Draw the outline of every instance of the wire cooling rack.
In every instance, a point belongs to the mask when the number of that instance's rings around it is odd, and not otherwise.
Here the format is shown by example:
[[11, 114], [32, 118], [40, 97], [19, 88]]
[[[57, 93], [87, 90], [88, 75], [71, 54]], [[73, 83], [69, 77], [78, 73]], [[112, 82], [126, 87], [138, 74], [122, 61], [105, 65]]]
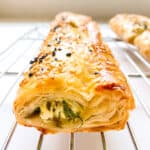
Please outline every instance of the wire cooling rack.
[[136, 48], [118, 39], [112, 32], [109, 27], [105, 24], [101, 24], [101, 31], [104, 39], [108, 44], [119, 63], [122, 70], [125, 74], [133, 91], [136, 102], [136, 109], [131, 113], [130, 118], [124, 130], [118, 131], [101, 132], [91, 133], [73, 133], [67, 134], [63, 133], [52, 135], [43, 135], [38, 131], [32, 128], [21, 126], [16, 122], [12, 109], [13, 100], [14, 100], [19, 83], [22, 78], [23, 72], [29, 68], [29, 61], [35, 57], [39, 50], [43, 40], [46, 36], [48, 31], [48, 23], [42, 23], [37, 25], [34, 24], [31, 29], [28, 30], [14, 41], [9, 44], [6, 48], [0, 50], [0, 92], [1, 90], [0, 99], [0, 149], [3, 150], [103, 150], [149, 150], [150, 146], [150, 141], [149, 143], [150, 135], [149, 133], [150, 127], [150, 65], [138, 52]]

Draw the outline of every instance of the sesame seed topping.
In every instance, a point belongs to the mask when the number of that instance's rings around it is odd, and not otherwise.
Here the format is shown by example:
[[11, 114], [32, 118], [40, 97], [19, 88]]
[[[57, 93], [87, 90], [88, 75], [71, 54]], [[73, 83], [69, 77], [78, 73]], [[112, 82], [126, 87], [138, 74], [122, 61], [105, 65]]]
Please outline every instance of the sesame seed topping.
[[93, 51], [90, 47], [89, 50], [89, 52], [92, 52]]
[[41, 58], [39, 58], [39, 62], [42, 63], [43, 59]]
[[28, 63], [33, 64], [34, 62], [34, 60], [32, 60]]
[[98, 72], [93, 73], [96, 75], [100, 73]]
[[29, 73], [28, 76], [31, 77], [33, 76], [33, 73]]
[[61, 42], [61, 40], [57, 41], [57, 44], [60, 44]]
[[56, 44], [60, 44], [61, 42], [61, 37], [57, 37], [55, 38]]
[[53, 58], [56, 54], [56, 52], [54, 50], [52, 53]]
[[39, 69], [42, 71], [44, 71], [44, 68]]
[[71, 53], [66, 53], [66, 56], [69, 57], [71, 56]]
[[58, 51], [61, 51], [63, 49], [59, 48], [58, 47]]
[[53, 29], [52, 31], [55, 32], [60, 26], [61, 25], [56, 25]]
[[41, 63], [42, 62], [44, 58], [46, 58], [48, 54], [46, 54], [42, 56], [39, 58], [39, 63]]
[[29, 63], [31, 64], [35, 63], [38, 59], [36, 56], [33, 61], [32, 59]]

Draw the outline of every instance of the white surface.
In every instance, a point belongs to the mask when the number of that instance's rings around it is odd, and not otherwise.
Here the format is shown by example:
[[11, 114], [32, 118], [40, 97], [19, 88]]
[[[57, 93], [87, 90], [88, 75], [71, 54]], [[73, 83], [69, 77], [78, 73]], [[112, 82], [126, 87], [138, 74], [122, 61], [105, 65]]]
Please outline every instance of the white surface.
[[18, 125], [17, 126], [14, 133], [11, 141], [7, 149], [8, 150], [32, 150], [36, 149], [38, 140], [40, 133], [38, 131], [34, 130], [31, 128], [29, 128], [25, 127]]
[[54, 149], [59, 150], [64, 150], [62, 149], [66, 150], [70, 150], [69, 149], [70, 135], [68, 134], [59, 133], [59, 134], [52, 135], [48, 135], [44, 136], [44, 138], [41, 149], [44, 150], [49, 149], [56, 150]]
[[[38, 51], [41, 44], [42, 40], [35, 40], [34, 43], [32, 39], [42, 39], [47, 31], [44, 24], [37, 24], [32, 24], [0, 24], [0, 32], [1, 30], [0, 39], [1, 43], [0, 48], [0, 53], [6, 48], [21, 35], [30, 29], [32, 29], [36, 26], [40, 27], [40, 31], [25, 36], [26, 40], [24, 39], [20, 40], [13, 46], [8, 50], [6, 58], [5, 56], [3, 60], [0, 54], [0, 71], [21, 72], [25, 69], [29, 67], [29, 62], [33, 57], [34, 54]], [[149, 150], [150, 146], [150, 141], [149, 143], [150, 136], [149, 132], [150, 128], [150, 120], [143, 109], [140, 104], [137, 100], [139, 99], [143, 102], [150, 107], [150, 100], [149, 102], [150, 94], [150, 88], [141, 77], [130, 77], [129, 80], [135, 96], [137, 105], [136, 109], [131, 113], [130, 120], [130, 124], [132, 128], [135, 133], [136, 138], [141, 150]], [[1, 149], [12, 127], [15, 122], [15, 118], [12, 109], [13, 100], [14, 100], [18, 86], [19, 81], [22, 77], [17, 74], [11, 75], [4, 75], [0, 73], [0, 105], [3, 99], [4, 103], [0, 107], [0, 149]], [[8, 150], [32, 150], [36, 149], [40, 133], [34, 129], [21, 126], [18, 124], [8, 146]], [[130, 136], [127, 127], [121, 131], [116, 131], [106, 132], [105, 135], [107, 147], [108, 150], [134, 150], [134, 146]], [[75, 133], [75, 150], [97, 150], [102, 149], [102, 142], [101, 138], [100, 133]], [[55, 135], [45, 135], [43, 139], [42, 150], [69, 150], [70, 134], [59, 134]], [[126, 53], [121, 43], [117, 44], [113, 42], [108, 42], [117, 60], [118, 60], [123, 71], [126, 75], [139, 73], [133, 67], [128, 60], [125, 54]], [[105, 40], [109, 37], [116, 38], [114, 34], [110, 31], [106, 25], [102, 25], [101, 28]], [[15, 65], [10, 65], [13, 63]], [[10, 88], [13, 86], [12, 90]]]

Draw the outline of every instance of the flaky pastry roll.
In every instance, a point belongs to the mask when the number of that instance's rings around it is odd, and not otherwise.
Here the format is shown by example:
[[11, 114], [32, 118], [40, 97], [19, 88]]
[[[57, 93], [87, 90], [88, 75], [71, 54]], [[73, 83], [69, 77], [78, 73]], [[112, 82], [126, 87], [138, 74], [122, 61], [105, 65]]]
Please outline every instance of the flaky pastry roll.
[[24, 77], [20, 85], [17, 96], [14, 103], [14, 112], [18, 123], [28, 126], [35, 127], [44, 133], [68, 132], [87, 131], [87, 132], [94, 131], [102, 131], [114, 129], [117, 130], [124, 128], [124, 127], [129, 115], [129, 110], [134, 108], [134, 101], [125, 77], [119, 68], [119, 67], [110, 50], [106, 44], [102, 42], [101, 35], [99, 31], [99, 27], [97, 23], [93, 21], [90, 17], [71, 13], [62, 13], [57, 15], [55, 19], [51, 24], [49, 33], [43, 44], [38, 56], [30, 62], [32, 64], [29, 70], [24, 75]]
[[150, 61], [150, 18], [144, 16], [132, 14], [119, 14], [112, 18], [109, 23], [112, 29], [119, 37], [127, 42], [128, 42], [135, 45], [138, 49], [141, 55], [146, 59]]
[[150, 61], [150, 30], [146, 30], [148, 31], [144, 31], [142, 34], [135, 38], [134, 43], [134, 44], [139, 50], [139, 51], [143, 56], [145, 58], [149, 61]]

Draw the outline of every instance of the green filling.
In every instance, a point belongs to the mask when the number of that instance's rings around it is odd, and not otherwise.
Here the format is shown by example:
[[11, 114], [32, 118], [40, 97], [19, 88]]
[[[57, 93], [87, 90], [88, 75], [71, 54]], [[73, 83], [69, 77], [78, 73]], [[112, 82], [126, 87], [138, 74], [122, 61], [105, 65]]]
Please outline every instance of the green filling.
[[42, 112], [41, 111], [40, 107], [36, 107], [38, 108], [34, 108], [36, 109], [31, 113], [26, 116], [26, 118], [30, 118], [38, 115]]
[[76, 118], [80, 118], [79, 113], [79, 112], [74, 113], [70, 107], [69, 106], [67, 102], [63, 100], [62, 105], [63, 103], [63, 107], [64, 113], [66, 117], [66, 118], [74, 120]]
[[146, 24], [135, 24], [137, 25], [135, 29], [133, 31], [138, 34], [140, 34], [149, 28], [148, 27]]
[[55, 126], [60, 127], [65, 126], [66, 124], [70, 126], [70, 127], [76, 125], [81, 125], [83, 121], [80, 115], [83, 109], [81, 105], [76, 102], [73, 102], [69, 100], [64, 100], [60, 101], [47, 101], [45, 102], [34, 110], [32, 113], [27, 116], [27, 118], [32, 117], [34, 117], [40, 115], [40, 116], [42, 120], [50, 123], [50, 122], [55, 124]]
[[52, 103], [48, 102], [46, 104], [47, 109], [50, 110], [51, 104]]

